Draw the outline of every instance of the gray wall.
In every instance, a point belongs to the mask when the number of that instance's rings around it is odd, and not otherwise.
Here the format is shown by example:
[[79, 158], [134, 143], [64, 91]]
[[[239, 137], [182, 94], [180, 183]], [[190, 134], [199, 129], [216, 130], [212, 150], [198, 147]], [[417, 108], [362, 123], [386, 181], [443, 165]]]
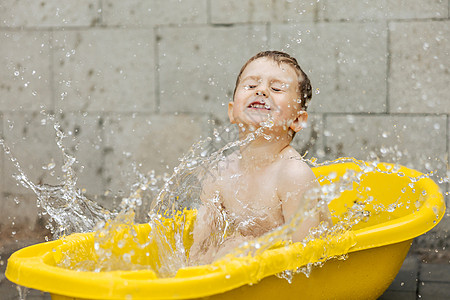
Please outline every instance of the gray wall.
[[[42, 168], [62, 161], [54, 139], [54, 131], [40, 111], [54, 112], [65, 131], [71, 135], [65, 142], [78, 159], [79, 184], [92, 198], [96, 195], [103, 204], [111, 206], [108, 190], [121, 194], [127, 190], [127, 172], [131, 161], [141, 162], [140, 171], [169, 172], [179, 157], [195, 141], [211, 134], [213, 127], [226, 124], [226, 105], [230, 98], [238, 70], [249, 57], [262, 49], [281, 49], [295, 56], [311, 78], [315, 91], [310, 109], [310, 126], [295, 138], [295, 146], [301, 151], [309, 148], [309, 156], [318, 157], [320, 161], [346, 155], [366, 160], [377, 156], [384, 161], [398, 162], [425, 172], [436, 170], [439, 176], [448, 176], [450, 93], [449, 1], [427, 0], [365, 0], [314, 1], [198, 0], [40, 0], [3, 0], [0, 5], [0, 114], [2, 135], [26, 172], [36, 182], [56, 183], [60, 169], [56, 166], [54, 176]], [[32, 229], [36, 221], [35, 198], [11, 178], [15, 167], [2, 155], [0, 190], [3, 196], [0, 200], [1, 227], [4, 231], [13, 221], [18, 229], [21, 223]], [[448, 221], [437, 230], [438, 238], [444, 239], [450, 226]], [[441, 183], [444, 192], [449, 188]]]

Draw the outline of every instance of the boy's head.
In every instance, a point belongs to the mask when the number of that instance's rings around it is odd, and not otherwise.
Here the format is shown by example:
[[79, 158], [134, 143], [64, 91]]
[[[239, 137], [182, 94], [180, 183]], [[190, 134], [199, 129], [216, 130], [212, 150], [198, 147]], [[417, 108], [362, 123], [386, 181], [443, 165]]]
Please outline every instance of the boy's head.
[[280, 51], [263, 51], [258, 53], [249, 59], [242, 67], [237, 77], [235, 86], [233, 94], [233, 100], [236, 93], [237, 88], [241, 79], [241, 75], [249, 64], [255, 60], [261, 58], [265, 58], [270, 59], [274, 61], [280, 65], [284, 63], [292, 67], [295, 71], [298, 77], [298, 93], [302, 110], [306, 111], [310, 101], [312, 97], [312, 87], [310, 81], [308, 77], [301, 68], [298, 63], [296, 59], [288, 54]]
[[249, 59], [243, 66], [240, 71], [236, 81], [236, 85], [233, 94], [233, 102], [229, 102], [228, 112], [231, 123], [250, 124], [257, 126], [266, 120], [269, 115], [273, 118], [272, 123], [283, 128], [289, 127], [288, 135], [292, 139], [296, 133], [303, 128], [308, 116], [306, 110], [309, 103], [312, 97], [312, 88], [309, 80], [307, 76], [300, 67], [296, 59], [283, 52], [277, 51], [265, 51], [257, 54]]

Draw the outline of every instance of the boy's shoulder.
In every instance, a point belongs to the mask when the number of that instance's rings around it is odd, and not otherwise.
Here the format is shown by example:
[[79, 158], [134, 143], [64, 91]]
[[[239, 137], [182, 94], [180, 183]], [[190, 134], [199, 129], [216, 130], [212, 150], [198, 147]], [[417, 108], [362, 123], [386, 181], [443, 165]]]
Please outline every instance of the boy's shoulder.
[[279, 172], [278, 176], [279, 180], [283, 183], [294, 184], [303, 184], [308, 183], [315, 180], [316, 178], [312, 170], [308, 164], [304, 160], [300, 154], [292, 147], [288, 145], [282, 152], [280, 156], [279, 165]]
[[207, 170], [206, 183], [208, 183], [211, 181], [216, 183], [222, 179], [230, 176], [238, 171], [237, 166], [239, 159], [238, 155], [234, 152], [224, 156], [219, 160], [215, 163], [208, 166]]

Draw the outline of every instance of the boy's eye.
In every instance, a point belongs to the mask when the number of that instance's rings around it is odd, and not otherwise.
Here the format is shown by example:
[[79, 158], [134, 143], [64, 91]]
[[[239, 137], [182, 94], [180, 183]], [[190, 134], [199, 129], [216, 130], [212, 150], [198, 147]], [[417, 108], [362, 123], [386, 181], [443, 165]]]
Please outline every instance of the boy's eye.
[[286, 90], [289, 86], [288, 84], [276, 82], [271, 85], [271, 89], [276, 92], [281, 92], [286, 91]]
[[271, 87], [271, 89], [275, 92], [281, 92], [286, 91], [282, 88], [284, 87], [273, 86], [275, 87]]
[[243, 88], [247, 89], [245, 90], [252, 89], [256, 88], [256, 85], [247, 85]]

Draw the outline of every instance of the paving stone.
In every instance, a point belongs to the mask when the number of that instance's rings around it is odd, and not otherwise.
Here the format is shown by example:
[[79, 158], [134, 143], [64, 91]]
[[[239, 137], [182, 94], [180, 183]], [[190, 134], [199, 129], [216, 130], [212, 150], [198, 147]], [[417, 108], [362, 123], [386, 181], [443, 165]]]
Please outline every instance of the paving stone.
[[386, 112], [386, 31], [385, 25], [375, 23], [369, 24], [331, 23], [303, 23], [301, 24], [275, 25], [271, 26], [271, 48], [282, 49], [297, 58], [300, 64], [311, 80], [314, 92], [310, 112]]
[[15, 300], [19, 299], [19, 295], [17, 290], [17, 286], [13, 283], [6, 279], [0, 282], [0, 290], [2, 294], [2, 299], [9, 300]]
[[436, 1], [406, 0], [360, 0], [324, 0], [323, 3], [324, 16], [326, 20], [368, 20], [391, 19], [407, 19], [430, 18], [446, 18], [448, 15], [448, 2], [440, 0]]
[[[51, 297], [49, 293], [46, 293], [38, 290], [22, 287], [21, 288], [23, 297], [25, 297], [22, 299], [31, 300], [51, 300]], [[14, 300], [21, 299], [18, 297], [19, 293], [18, 288], [15, 284], [11, 283], [10, 284], [13, 288], [15, 285], [15, 293], [14, 290], [11, 290], [11, 294], [9, 299]]]
[[211, 22], [218, 24], [243, 23], [254, 22], [258, 23], [263, 22], [269, 22], [271, 19], [272, 13], [274, 9], [273, 1], [269, 0], [233, 0], [229, 1], [215, 0], [211, 0]]
[[253, 55], [267, 47], [266, 26], [251, 26], [239, 25], [231, 27], [201, 27], [163, 28], [157, 33], [158, 37], [160, 77], [160, 108], [162, 112], [193, 112], [214, 113], [219, 116], [226, 116], [228, 103], [231, 99], [237, 74], [244, 63]]
[[406, 292], [398, 291], [392, 290], [394, 291], [388, 290], [377, 300], [416, 300], [416, 292]]
[[53, 45], [55, 50], [53, 63], [55, 76], [54, 82], [56, 106], [66, 111], [153, 111], [155, 107], [155, 101], [154, 34], [153, 30], [138, 29], [134, 30], [114, 29], [94, 29], [87, 31], [59, 31], [54, 33]]
[[444, 283], [432, 282], [423, 282], [419, 284], [419, 299], [423, 299], [444, 300], [448, 300], [450, 297], [450, 283], [448, 282]]
[[[450, 216], [449, 211], [447, 205], [447, 211], [441, 221], [434, 228], [422, 235], [418, 236], [415, 240], [415, 247], [418, 248], [421, 252], [426, 251], [430, 252], [429, 256], [434, 257], [448, 257], [450, 246], [449, 232], [450, 228]], [[444, 254], [447, 252], [447, 255]]]
[[27, 295], [26, 299], [29, 300], [51, 300], [51, 295], [48, 293], [43, 292], [38, 290], [30, 289]]
[[27, 0], [23, 1], [7, 0], [3, 0], [0, 7], [0, 27], [43, 27], [92, 26], [98, 23], [100, 16], [100, 1], [94, 0], [80, 0], [76, 1], [68, 0], [45, 0], [41, 1]]
[[446, 282], [450, 284], [450, 265], [448, 264], [422, 264], [421, 269], [420, 276], [420, 280], [423, 281], [444, 282]]
[[417, 287], [417, 277], [418, 273], [419, 265], [418, 257], [414, 256], [407, 256], [405, 260], [402, 265], [401, 269], [388, 289], [390, 291], [399, 291], [407, 293], [409, 292], [415, 295]]
[[[8, 280], [4, 275], [4, 272], [6, 268], [6, 263], [5, 266], [0, 273], [0, 291], [2, 300], [16, 300], [20, 299], [17, 285]], [[37, 290], [31, 289], [26, 289], [22, 288], [23, 291], [26, 291], [26, 297], [22, 299], [33, 300], [51, 300], [50, 294], [41, 292]]]
[[50, 65], [50, 52], [49, 48], [50, 36], [47, 32], [41, 31], [32, 32], [16, 31], [0, 31], [0, 110], [5, 111], [9, 111], [18, 109], [23, 110], [40, 110], [40, 105], [52, 106], [51, 92]]
[[417, 273], [419, 266], [419, 257], [415, 254], [410, 254], [412, 253], [410, 249], [409, 253], [403, 262], [400, 271], [410, 272], [413, 273]]
[[178, 165], [178, 158], [188, 151], [191, 145], [199, 140], [200, 136], [205, 136], [206, 118], [199, 115], [144, 115], [140, 114], [135, 116], [125, 115], [112, 115], [107, 118], [105, 124], [105, 171], [106, 187], [114, 193], [121, 190], [128, 194], [130, 184], [136, 183], [134, 174], [130, 171], [132, 162], [137, 162], [139, 171], [145, 174], [154, 169], [159, 176], [165, 173], [171, 174], [174, 167]]
[[450, 104], [448, 100], [450, 76], [450, 45], [447, 41], [447, 37], [450, 36], [450, 21], [426, 21], [422, 22], [394, 22], [389, 25], [390, 38], [391, 63], [389, 81], [389, 107], [391, 112], [410, 113], [450, 113]]
[[381, 115], [377, 116], [368, 116], [356, 115], [338, 116], [326, 116], [325, 131], [325, 144], [328, 149], [329, 158], [332, 159], [343, 156], [351, 156], [361, 159], [373, 159], [377, 157], [382, 161], [397, 163], [425, 172], [437, 170], [439, 175], [446, 172], [446, 156], [445, 133], [446, 116], [398, 116], [394, 117]]
[[182, 1], [176, 0], [164, 0], [166, 1], [152, 0], [149, 1], [143, 0], [119, 1], [105, 0], [103, 6], [103, 23], [108, 26], [149, 26], [171, 24], [206, 24], [207, 20], [207, 0], [186, 0]]

